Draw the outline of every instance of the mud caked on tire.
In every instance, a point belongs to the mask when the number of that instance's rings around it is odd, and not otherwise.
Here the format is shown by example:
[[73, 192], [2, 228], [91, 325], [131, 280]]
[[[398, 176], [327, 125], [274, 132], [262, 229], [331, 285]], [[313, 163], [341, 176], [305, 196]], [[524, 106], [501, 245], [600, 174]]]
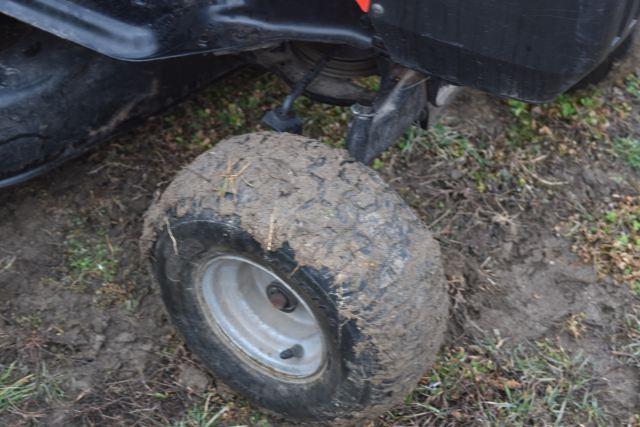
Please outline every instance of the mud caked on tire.
[[232, 138], [222, 142], [184, 168], [147, 214], [142, 244], [172, 320], [192, 350], [216, 376], [263, 407], [299, 422], [344, 422], [374, 416], [404, 398], [432, 362], [441, 342], [449, 308], [437, 242], [408, 206], [373, 171], [348, 159], [346, 152], [303, 137], [286, 134], [261, 133]]

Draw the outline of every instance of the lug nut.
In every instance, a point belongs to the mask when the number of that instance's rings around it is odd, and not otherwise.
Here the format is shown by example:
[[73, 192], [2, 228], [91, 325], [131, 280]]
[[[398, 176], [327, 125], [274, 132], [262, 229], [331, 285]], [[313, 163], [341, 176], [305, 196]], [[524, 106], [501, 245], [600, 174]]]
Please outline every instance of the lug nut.
[[278, 283], [274, 282], [267, 287], [267, 296], [272, 305], [277, 309], [284, 312], [289, 313], [295, 310], [297, 302], [290, 292], [284, 288]]
[[297, 344], [285, 350], [280, 353], [280, 358], [285, 360], [296, 357], [294, 358], [300, 358], [304, 355], [304, 350], [302, 346], [298, 344]]

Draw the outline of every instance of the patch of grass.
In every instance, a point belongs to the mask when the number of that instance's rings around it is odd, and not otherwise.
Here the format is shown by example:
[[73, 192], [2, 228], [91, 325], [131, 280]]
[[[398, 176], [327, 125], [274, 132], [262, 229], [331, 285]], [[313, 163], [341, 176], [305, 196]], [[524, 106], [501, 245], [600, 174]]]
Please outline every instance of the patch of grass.
[[61, 398], [64, 394], [60, 388], [56, 378], [50, 375], [48, 371], [44, 367], [38, 374], [30, 373], [25, 374], [18, 372], [17, 364], [15, 362], [8, 365], [0, 365], [0, 414], [7, 412], [12, 412], [21, 413], [21, 409], [24, 405], [34, 402], [39, 399], [45, 399], [48, 401]]
[[395, 425], [407, 425], [418, 419], [421, 425], [443, 424], [450, 425], [606, 425], [607, 418], [600, 408], [592, 389], [592, 375], [588, 361], [580, 355], [571, 355], [561, 347], [548, 341], [543, 341], [533, 345], [523, 345], [510, 349], [494, 343], [454, 348], [444, 353], [429, 375], [424, 378], [416, 390], [406, 399], [405, 406], [386, 415], [385, 422]]
[[286, 95], [287, 86], [274, 76], [254, 70], [246, 69], [223, 84], [215, 85], [196, 96], [190, 102], [181, 104], [169, 114], [162, 118], [165, 125], [160, 133], [162, 139], [182, 153], [191, 151], [193, 156], [213, 146], [222, 139], [235, 135], [261, 130], [261, 118], [267, 110], [276, 106]]
[[489, 162], [478, 149], [467, 137], [454, 129], [440, 125], [436, 125], [427, 131], [427, 139], [422, 143], [428, 145], [433, 144], [438, 152], [439, 156], [452, 160], [469, 157], [472, 158], [482, 165], [488, 164]]
[[10, 255], [12, 256], [7, 256], [0, 258], [0, 273], [11, 270], [17, 258], [15, 255]]
[[67, 262], [73, 283], [81, 284], [90, 279], [94, 279], [103, 282], [109, 282], [113, 280], [117, 272], [118, 263], [115, 257], [116, 253], [116, 249], [110, 245], [105, 235], [99, 235], [95, 238], [80, 234], [74, 233], [65, 241]]
[[25, 315], [17, 316], [15, 320], [18, 325], [24, 328], [33, 329], [35, 330], [41, 328], [43, 324], [42, 318], [36, 313], [30, 313], [29, 315]]
[[174, 427], [210, 427], [218, 425], [224, 415], [229, 409], [228, 405], [220, 407], [212, 403], [212, 399], [213, 395], [209, 394], [203, 402], [190, 408], [186, 413], [184, 418], [176, 423]]
[[[580, 135], [585, 142], [607, 140], [607, 130], [610, 124], [608, 118], [612, 112], [605, 103], [600, 93], [595, 88], [559, 96], [554, 102], [540, 105], [532, 105], [514, 100], [506, 101], [510, 111], [516, 120], [508, 127], [507, 134], [512, 147], [532, 149], [539, 149], [539, 145], [544, 143], [552, 148], [560, 155], [575, 154], [575, 141], [564, 140], [560, 137], [568, 132], [574, 133], [574, 138]], [[548, 142], [555, 141], [554, 145]]]
[[576, 242], [572, 248], [585, 262], [593, 265], [600, 276], [610, 275], [619, 283], [625, 283], [636, 292], [640, 292], [640, 197], [627, 196], [623, 197], [614, 195], [615, 201], [608, 211], [601, 213], [595, 217], [577, 216], [573, 218]]
[[640, 98], [640, 78], [634, 73], [625, 76], [625, 88], [627, 92], [637, 98]]
[[109, 305], [115, 303], [124, 303], [130, 298], [129, 289], [125, 289], [126, 286], [119, 282], [120, 274], [120, 248], [112, 243], [105, 229], [101, 228], [90, 227], [82, 221], [77, 221], [67, 235], [64, 245], [65, 262], [63, 283], [68, 287], [80, 291], [93, 291], [96, 296], [96, 301], [102, 305]]
[[242, 399], [232, 402], [225, 402], [221, 400], [219, 396], [214, 393], [207, 393], [200, 401], [191, 406], [180, 420], [172, 424], [175, 427], [210, 427], [222, 425], [229, 425], [230, 421], [244, 420], [249, 422], [250, 426], [272, 426], [268, 418], [263, 414], [251, 409], [249, 404]]
[[0, 414], [12, 408], [15, 408], [27, 400], [33, 398], [37, 391], [37, 385], [34, 374], [30, 374], [23, 376], [16, 375], [16, 365], [14, 363], [8, 366], [0, 368]]
[[384, 166], [384, 162], [383, 160], [379, 158], [375, 158], [371, 166], [374, 170], [379, 170]]
[[503, 184], [511, 182], [512, 174], [503, 174], [497, 167], [494, 147], [485, 141], [478, 139], [471, 139], [457, 130], [439, 123], [427, 130], [423, 130], [416, 127], [407, 132], [399, 147], [406, 154], [410, 154], [417, 145], [427, 151], [426, 156], [430, 158], [438, 158], [452, 164], [452, 168], [457, 168], [460, 176], [465, 176], [474, 181], [476, 190], [482, 193]]
[[481, 157], [475, 146], [470, 141], [467, 137], [455, 129], [439, 124], [425, 131], [416, 128], [417, 133], [413, 136], [413, 140], [428, 148], [436, 150], [438, 156], [451, 160], [469, 156], [476, 159], [480, 159]]
[[636, 368], [640, 368], [640, 306], [635, 308], [626, 314], [623, 335], [621, 340], [622, 344], [618, 346], [618, 348], [615, 354]]
[[617, 138], [613, 140], [613, 148], [617, 156], [634, 169], [640, 170], [640, 142], [637, 138], [626, 137], [624, 138]]
[[380, 90], [380, 76], [375, 76], [361, 77], [353, 79], [353, 83], [354, 83], [371, 91], [376, 92]]

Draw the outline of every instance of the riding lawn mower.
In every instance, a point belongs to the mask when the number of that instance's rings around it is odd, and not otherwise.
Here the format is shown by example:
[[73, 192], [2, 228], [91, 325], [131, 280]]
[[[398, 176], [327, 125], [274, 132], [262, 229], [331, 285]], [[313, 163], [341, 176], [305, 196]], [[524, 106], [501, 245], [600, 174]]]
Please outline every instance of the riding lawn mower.
[[[531, 103], [548, 102], [567, 90], [605, 74], [613, 59], [629, 47], [640, 10], [640, 0], [267, 0], [0, 0], [0, 187], [10, 187], [58, 167], [141, 120], [168, 107], [201, 88], [250, 64], [280, 76], [292, 89], [279, 106], [266, 114], [262, 122], [273, 131], [233, 137], [220, 142], [183, 169], [147, 212], [140, 247], [174, 324], [193, 353], [220, 379], [258, 405], [297, 423], [345, 424], [376, 416], [403, 399], [433, 362], [443, 338], [450, 306], [438, 245], [416, 214], [367, 165], [394, 144], [410, 126], [429, 127], [463, 86]], [[343, 150], [303, 137], [304, 112], [295, 111], [294, 100], [304, 95], [318, 102], [350, 107], [352, 115]], [[362, 84], [362, 78], [377, 79], [375, 86]]]

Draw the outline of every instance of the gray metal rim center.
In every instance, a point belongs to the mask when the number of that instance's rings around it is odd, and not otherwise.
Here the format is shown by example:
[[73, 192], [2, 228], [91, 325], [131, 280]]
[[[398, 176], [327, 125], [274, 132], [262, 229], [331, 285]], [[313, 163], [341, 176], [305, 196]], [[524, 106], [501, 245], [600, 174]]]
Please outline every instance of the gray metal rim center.
[[316, 316], [301, 296], [290, 286], [271, 271], [248, 259], [237, 256], [223, 255], [212, 259], [205, 267], [199, 285], [200, 298], [217, 334], [230, 343], [232, 348], [250, 360], [254, 367], [269, 374], [300, 380], [307, 379], [318, 373], [325, 364], [325, 340]]

